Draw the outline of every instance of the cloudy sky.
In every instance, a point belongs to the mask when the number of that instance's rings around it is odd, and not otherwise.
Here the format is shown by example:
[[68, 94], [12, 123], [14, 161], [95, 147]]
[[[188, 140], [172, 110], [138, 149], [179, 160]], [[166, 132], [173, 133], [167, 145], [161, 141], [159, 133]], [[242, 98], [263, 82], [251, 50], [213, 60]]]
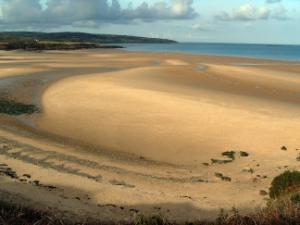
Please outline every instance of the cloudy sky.
[[269, 43], [300, 44], [300, 0], [0, 0], [0, 30], [29, 30], [50, 32], [55, 31], [77, 31], [97, 33], [125, 34], [154, 37], [168, 38], [186, 42], [227, 42], [250, 43]]

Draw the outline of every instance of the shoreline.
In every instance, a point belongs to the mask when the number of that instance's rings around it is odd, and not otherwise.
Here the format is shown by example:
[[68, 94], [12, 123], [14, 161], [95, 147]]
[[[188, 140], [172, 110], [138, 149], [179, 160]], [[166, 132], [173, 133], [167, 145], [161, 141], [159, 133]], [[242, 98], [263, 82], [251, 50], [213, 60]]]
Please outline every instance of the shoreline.
[[[14, 52], [6, 53], [0, 65], [0, 70], [12, 73], [6, 69], [5, 65], [11, 68], [15, 64], [18, 73], [23, 67], [42, 68], [57, 76], [57, 71], [65, 71], [65, 78], [44, 79], [40, 92], [42, 99], [42, 113], [23, 116], [31, 119], [37, 127], [47, 133], [78, 140], [71, 145], [63, 138], [58, 141], [47, 135], [44, 139], [29, 133], [25, 136], [0, 129], [0, 137], [7, 140], [8, 151], [1, 145], [0, 163], [5, 162], [19, 174], [28, 173], [33, 177], [24, 183], [1, 177], [5, 184], [2, 189], [27, 197], [37, 204], [45, 204], [65, 210], [72, 205], [71, 210], [81, 216], [88, 215], [109, 219], [133, 218], [140, 213], [149, 214], [158, 212], [177, 221], [200, 218], [205, 219], [214, 218], [221, 207], [229, 209], [234, 205], [247, 212], [254, 210], [246, 208], [250, 204], [258, 208], [265, 204], [264, 197], [259, 195], [259, 190], [267, 190], [273, 177], [283, 171], [287, 164], [291, 170], [299, 168], [296, 158], [300, 140], [291, 136], [297, 128], [300, 97], [297, 93], [299, 68], [289, 68], [293, 63], [286, 62], [279, 66], [277, 61], [206, 56], [197, 56], [182, 54], [141, 53], [121, 51], [92, 51], [31, 54]], [[226, 136], [223, 140], [232, 140], [226, 144], [215, 145], [219, 132], [224, 126], [235, 137], [245, 131], [245, 136], [250, 135], [252, 140], [239, 142]], [[221, 153], [231, 149], [235, 151], [247, 151], [251, 156], [244, 158], [239, 156], [234, 161], [227, 164], [211, 163], [210, 159], [221, 160], [229, 160]], [[35, 88], [43, 74], [42, 70], [36, 79], [25, 73], [22, 85], [31, 83]], [[257, 137], [271, 130], [278, 140], [269, 143]], [[13, 86], [13, 94], [24, 97], [24, 89]], [[52, 185], [58, 188], [50, 191], [46, 188], [34, 184], [34, 179], [47, 186]], [[267, 63], [269, 65], [240, 67], [235, 64]], [[2, 126], [15, 118], [0, 115]], [[215, 176], [217, 172], [230, 177], [231, 181], [227, 182]], [[254, 129], [250, 123], [242, 124], [248, 121], [239, 115], [247, 116], [258, 128]], [[80, 70], [82, 74], [69, 77], [73, 70]], [[211, 120], [216, 122], [201, 129], [201, 124], [207, 123]], [[77, 143], [93, 143], [97, 144], [92, 148]], [[203, 151], [198, 141], [202, 136], [206, 136], [203, 140]], [[254, 173], [242, 172], [246, 168], [254, 168]], [[103, 72], [104, 68], [120, 68], [114, 71]], [[288, 146], [288, 151], [279, 150], [284, 145]], [[40, 196], [47, 195], [44, 201], [34, 195]], [[202, 120], [203, 114], [212, 118]], [[198, 65], [204, 65], [204, 69], [199, 70]], [[61, 201], [62, 206], [58, 207], [57, 201]], [[238, 199], [234, 197], [236, 193], [240, 195]], [[240, 124], [240, 128], [231, 127]], [[18, 64], [25, 60], [25, 65]], [[128, 142], [135, 144], [128, 147]], [[163, 130], [169, 126], [171, 130]], [[247, 147], [252, 143], [256, 146]], [[254, 133], [248, 133], [252, 128]], [[120, 143], [119, 147], [113, 142]], [[134, 130], [141, 126], [140, 130]]]
[[[297, 59], [279, 58], [274, 58], [274, 56], [252, 56], [246, 53], [242, 54], [231, 54], [212, 52], [213, 53], [198, 52], [194, 52], [190, 50], [176, 50], [168, 49], [166, 48], [165, 50], [149, 49], [145, 48], [145, 50], [141, 49], [134, 49], [130, 50], [130, 46], [139, 46], [139, 44], [125, 44], [125, 49], [126, 49], [131, 52], [145, 53], [149, 52], [154, 53], [159, 53], [182, 54], [186, 54], [200, 56], [207, 56], [226, 57], [241, 58], [248, 59], [267, 60], [276, 61], [280, 61], [285, 62], [283, 61], [299, 63], [300, 61], [300, 55]], [[221, 45], [219, 46], [225, 45], [229, 45], [227, 46], [233, 45], [240, 46], [238, 45], [251, 46], [265, 46], [267, 45], [259, 44], [245, 44], [223, 43], [182, 43], [178, 42], [180, 43], [173, 43], [173, 45], [180, 44], [189, 44], [210, 45]], [[281, 46], [290, 47], [294, 46], [296, 47], [300, 47], [300, 45], [274, 45], [277, 46]], [[142, 44], [143, 45], [147, 46], [148, 45]], [[157, 44], [152, 44], [155, 45]]]

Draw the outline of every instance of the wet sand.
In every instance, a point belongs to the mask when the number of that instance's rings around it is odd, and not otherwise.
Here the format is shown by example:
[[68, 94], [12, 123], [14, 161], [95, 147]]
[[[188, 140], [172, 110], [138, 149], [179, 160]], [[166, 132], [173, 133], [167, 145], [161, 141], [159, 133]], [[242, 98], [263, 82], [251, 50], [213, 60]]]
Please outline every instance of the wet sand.
[[[36, 104], [42, 109], [40, 113], [15, 117], [0, 114], [0, 163], [8, 164], [0, 170], [4, 171], [10, 166], [18, 177], [13, 178], [4, 173], [0, 178], [1, 184], [0, 193], [10, 193], [12, 199], [44, 209], [46, 207], [58, 213], [64, 212], [78, 219], [89, 217], [105, 220], [131, 220], [138, 214], [160, 214], [171, 220], [180, 221], [215, 218], [221, 208], [230, 209], [234, 206], [246, 212], [262, 207], [266, 203], [265, 196], [260, 195], [261, 190], [268, 190], [273, 177], [287, 169], [300, 169], [296, 158], [299, 154], [300, 139], [297, 135], [300, 131], [300, 63], [226, 57], [202, 56], [168, 53], [131, 53], [124, 51], [91, 50], [83, 51], [31, 53], [21, 52], [1, 52], [0, 62], [0, 92], [14, 99]], [[226, 151], [236, 151], [235, 161], [224, 163], [231, 159], [221, 154]], [[248, 152], [248, 156], [243, 156], [239, 151]], [[24, 178], [23, 174], [30, 174], [30, 178]], [[288, 148], [284, 152], [282, 146]]]

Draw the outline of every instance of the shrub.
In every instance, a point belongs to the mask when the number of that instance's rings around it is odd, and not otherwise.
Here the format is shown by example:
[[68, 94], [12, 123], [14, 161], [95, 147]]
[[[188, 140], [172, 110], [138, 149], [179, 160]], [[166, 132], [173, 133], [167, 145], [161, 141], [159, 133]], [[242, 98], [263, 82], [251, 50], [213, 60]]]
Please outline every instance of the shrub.
[[269, 194], [271, 198], [275, 199], [276, 198], [281, 196], [281, 195], [290, 191], [293, 191], [299, 188], [300, 188], [300, 172], [298, 171], [287, 171], [282, 174], [274, 178], [272, 182]]

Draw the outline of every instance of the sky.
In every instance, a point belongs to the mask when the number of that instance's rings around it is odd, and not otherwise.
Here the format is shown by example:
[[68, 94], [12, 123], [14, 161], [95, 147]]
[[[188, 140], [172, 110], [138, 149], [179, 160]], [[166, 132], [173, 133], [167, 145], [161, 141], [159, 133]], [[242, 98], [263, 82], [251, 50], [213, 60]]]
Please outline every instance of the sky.
[[45, 32], [66, 31], [76, 31], [94, 33], [121, 34], [173, 39], [182, 42], [211, 42], [234, 43], [259, 43], [282, 44], [300, 44], [300, 0], [0, 0], [0, 31], [41, 31]]

